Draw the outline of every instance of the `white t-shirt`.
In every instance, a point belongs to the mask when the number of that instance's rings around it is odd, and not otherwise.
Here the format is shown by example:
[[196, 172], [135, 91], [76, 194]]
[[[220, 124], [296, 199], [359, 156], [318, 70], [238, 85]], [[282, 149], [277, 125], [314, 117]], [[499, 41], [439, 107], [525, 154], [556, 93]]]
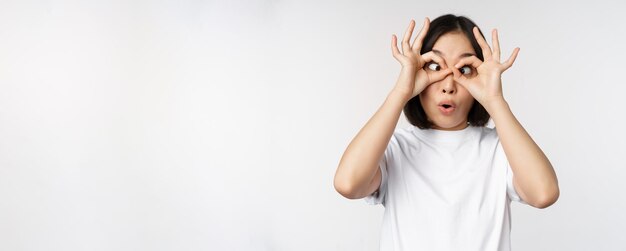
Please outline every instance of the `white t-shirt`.
[[448, 131], [411, 127], [395, 130], [380, 162], [382, 181], [379, 190], [364, 199], [369, 205], [382, 204], [385, 208], [383, 219], [380, 243], [380, 250], [386, 251], [391, 250], [451, 250], [510, 251], [510, 230], [511, 226], [510, 207], [511, 200], [526, 204], [516, 193], [512, 182], [513, 174], [496, 132], [495, 128], [469, 126], [462, 130]]

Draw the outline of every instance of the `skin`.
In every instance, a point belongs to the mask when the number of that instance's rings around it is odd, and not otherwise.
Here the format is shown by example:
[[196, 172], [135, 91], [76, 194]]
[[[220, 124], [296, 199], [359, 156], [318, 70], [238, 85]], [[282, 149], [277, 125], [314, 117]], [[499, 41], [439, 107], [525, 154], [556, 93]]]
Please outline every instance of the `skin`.
[[[446, 34], [439, 38], [434, 47], [439, 53], [432, 51], [420, 55], [423, 40], [429, 28], [430, 21], [427, 17], [422, 28], [413, 42], [409, 43], [416, 22], [412, 19], [401, 43], [402, 50], [398, 49], [396, 36], [392, 35], [392, 54], [402, 65], [400, 75], [393, 89], [381, 107], [359, 132], [346, 149], [335, 174], [334, 185], [337, 191], [346, 198], [359, 199], [375, 192], [380, 186], [381, 174], [377, 164], [390, 140], [404, 105], [415, 96], [420, 95], [420, 100], [429, 118], [435, 125], [435, 130], [459, 130], [466, 127], [467, 115], [474, 99], [483, 105], [493, 120], [503, 148], [513, 172], [513, 184], [520, 197], [530, 205], [537, 208], [545, 208], [555, 203], [560, 194], [557, 177], [549, 160], [513, 115], [502, 93], [501, 73], [511, 67], [520, 49], [515, 49], [507, 61], [500, 63], [500, 47], [496, 28], [492, 32], [493, 50], [480, 34], [477, 28], [473, 28], [474, 35], [480, 45], [485, 60], [482, 61], [472, 54], [473, 50], [468, 41], [454, 33]], [[449, 116], [441, 116], [436, 105], [444, 98], [451, 99], [456, 103], [458, 109]], [[425, 67], [431, 62], [438, 63], [442, 68], [436, 71]], [[459, 70], [469, 65], [473, 73], [466, 75]]]
[[[467, 89], [485, 108], [493, 120], [503, 148], [514, 174], [513, 183], [520, 197], [531, 205], [538, 208], [545, 208], [555, 203], [560, 194], [556, 173], [547, 157], [522, 126], [511, 111], [502, 93], [501, 74], [512, 65], [520, 49], [516, 48], [507, 62], [500, 63], [500, 48], [497, 30], [492, 29], [492, 38], [493, 50], [488, 44], [484, 38], [480, 35], [478, 29], [474, 27], [473, 32], [483, 52], [484, 62], [474, 56], [465, 58], [456, 63], [452, 69], [456, 81]], [[477, 69], [477, 76], [472, 78], [462, 75], [456, 68], [468, 64]]]
[[[460, 130], [467, 127], [467, 116], [474, 102], [474, 98], [467, 89], [455, 81], [453, 74], [448, 74], [444, 79], [435, 82], [431, 84], [419, 94], [420, 102], [428, 118], [433, 124], [432, 129], [441, 130]], [[427, 71], [437, 71], [430, 68], [437, 66], [443, 69], [451, 68], [463, 58], [469, 55], [475, 55], [474, 50], [466, 36], [459, 32], [451, 32], [440, 36], [433, 46], [432, 51], [440, 57], [439, 63], [435, 61], [428, 63], [425, 67]], [[452, 100], [456, 105], [455, 111], [449, 115], [444, 115], [439, 109], [438, 103], [444, 100]], [[474, 69], [468, 66], [464, 69], [469, 70], [466, 74], [471, 77], [474, 75]]]

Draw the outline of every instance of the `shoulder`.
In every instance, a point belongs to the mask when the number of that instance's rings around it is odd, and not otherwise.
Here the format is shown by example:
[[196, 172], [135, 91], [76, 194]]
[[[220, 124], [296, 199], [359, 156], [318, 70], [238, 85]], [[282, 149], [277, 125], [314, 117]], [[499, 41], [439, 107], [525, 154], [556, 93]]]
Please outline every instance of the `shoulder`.
[[388, 148], [396, 149], [403, 152], [407, 150], [405, 149], [416, 148], [420, 143], [420, 138], [415, 135], [414, 128], [410, 127], [406, 127], [402, 128], [396, 128], [389, 141]]
[[392, 136], [398, 137], [405, 138], [413, 136], [413, 132], [414, 128], [412, 127], [405, 127], [403, 128], [396, 128], [394, 131], [394, 135]]
[[401, 145], [406, 144], [416, 144], [420, 140], [417, 136], [415, 130], [419, 130], [417, 127], [413, 126], [407, 126], [409, 127], [400, 128], [396, 128], [391, 138], [391, 142], [393, 142], [397, 143]]
[[496, 129], [495, 128], [485, 127], [478, 127], [477, 131], [482, 140], [493, 140], [498, 141], [499, 139]]

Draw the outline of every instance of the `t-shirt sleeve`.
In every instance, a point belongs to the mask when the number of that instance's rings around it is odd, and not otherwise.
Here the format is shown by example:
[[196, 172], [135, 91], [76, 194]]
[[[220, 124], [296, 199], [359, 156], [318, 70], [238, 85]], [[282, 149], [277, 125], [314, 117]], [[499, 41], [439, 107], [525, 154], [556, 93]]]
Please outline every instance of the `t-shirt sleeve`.
[[528, 204], [523, 200], [521, 198], [516, 191], [513, 182], [513, 174], [512, 170], [510, 166], [507, 161], [507, 193], [509, 197], [512, 201], [516, 201], [521, 203], [524, 204]]
[[387, 179], [386, 157], [384, 154], [383, 157], [379, 163], [379, 167], [381, 171], [381, 175], [382, 177], [380, 186], [378, 190], [364, 198], [367, 204], [373, 205], [382, 204], [384, 205], [384, 201], [386, 193], [387, 187], [387, 183], [388, 177]]
[[396, 144], [397, 140], [395, 134], [391, 136], [390, 143], [389, 143], [379, 163], [379, 167], [381, 171], [381, 183], [379, 189], [364, 198], [365, 202], [370, 205], [375, 205], [380, 204], [385, 205], [385, 200], [387, 192], [388, 182], [388, 167], [389, 161], [391, 154], [392, 144]]
[[523, 204], [528, 204], [524, 201], [523, 201], [516, 191], [513, 182], [513, 178], [514, 174], [508, 161], [505, 154], [501, 144], [499, 140], [497, 148], [498, 154], [502, 155], [505, 161], [504, 162], [506, 166], [507, 191], [507, 196], [513, 201], [519, 202]]

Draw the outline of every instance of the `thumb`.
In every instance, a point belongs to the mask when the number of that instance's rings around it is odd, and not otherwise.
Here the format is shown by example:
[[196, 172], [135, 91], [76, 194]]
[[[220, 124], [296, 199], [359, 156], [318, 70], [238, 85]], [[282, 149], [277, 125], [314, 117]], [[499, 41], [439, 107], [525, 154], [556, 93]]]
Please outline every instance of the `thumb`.
[[453, 72], [449, 69], [444, 69], [430, 74], [430, 82], [433, 83], [442, 80], [452, 73]]

